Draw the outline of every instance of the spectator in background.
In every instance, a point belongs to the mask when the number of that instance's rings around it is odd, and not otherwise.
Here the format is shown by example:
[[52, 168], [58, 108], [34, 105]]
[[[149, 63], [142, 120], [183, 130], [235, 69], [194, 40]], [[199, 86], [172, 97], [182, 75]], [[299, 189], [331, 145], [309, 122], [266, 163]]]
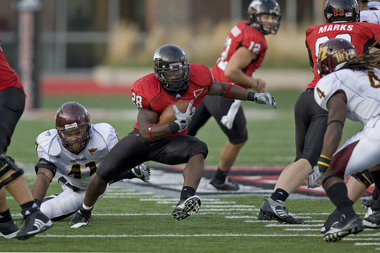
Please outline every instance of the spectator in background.
[[[252, 0], [248, 8], [249, 20], [240, 22], [232, 28], [225, 42], [224, 48], [212, 71], [215, 80], [222, 82], [231, 82], [244, 88], [254, 89], [258, 92], [266, 92], [266, 85], [265, 81], [259, 78], [254, 78], [255, 71], [260, 67], [264, 59], [267, 48], [267, 43], [264, 35], [272, 34], [276, 34], [279, 28], [281, 15], [278, 3], [274, 0]], [[190, 123], [188, 130], [189, 135], [195, 136], [200, 128], [208, 121], [210, 117], [214, 117], [220, 128], [226, 135], [228, 139], [221, 151], [217, 170], [209, 184], [219, 190], [238, 191], [239, 185], [229, 180], [227, 176], [238, 155], [248, 138], [248, 134], [244, 112], [241, 106], [241, 101], [230, 97], [212, 96], [207, 95], [198, 107]]]

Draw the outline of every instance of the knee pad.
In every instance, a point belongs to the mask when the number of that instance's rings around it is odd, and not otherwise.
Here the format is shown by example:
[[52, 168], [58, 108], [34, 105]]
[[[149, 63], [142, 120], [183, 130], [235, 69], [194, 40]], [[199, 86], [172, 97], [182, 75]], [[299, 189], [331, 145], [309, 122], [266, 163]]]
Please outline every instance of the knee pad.
[[353, 175], [352, 176], [361, 183], [366, 189], [373, 183], [373, 179], [371, 173], [367, 170], [360, 172]]
[[17, 167], [14, 162], [12, 158], [9, 157], [4, 154], [0, 154], [0, 188], [9, 184], [13, 182], [18, 178], [24, 173], [22, 169]]

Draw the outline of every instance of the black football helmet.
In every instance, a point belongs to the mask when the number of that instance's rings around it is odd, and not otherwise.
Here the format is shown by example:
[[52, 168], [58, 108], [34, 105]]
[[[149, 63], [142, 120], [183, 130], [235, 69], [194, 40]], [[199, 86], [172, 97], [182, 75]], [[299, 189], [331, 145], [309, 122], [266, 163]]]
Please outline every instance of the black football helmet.
[[324, 11], [324, 15], [328, 23], [340, 21], [353, 22], [358, 22], [360, 19], [360, 14], [358, 2], [355, 0], [327, 0], [325, 4]]
[[322, 45], [319, 51], [317, 61], [317, 66], [319, 73], [321, 77], [330, 73], [344, 68], [350, 63], [357, 59], [357, 54], [355, 49], [353, 45], [348, 41], [344, 39], [339, 38], [335, 38], [329, 40]]
[[[264, 34], [276, 34], [279, 28], [280, 24], [281, 17], [280, 8], [278, 4], [275, 0], [254, 0], [249, 4], [248, 11], [248, 18], [251, 25], [262, 32]], [[269, 31], [265, 29], [264, 28], [263, 24], [260, 17], [263, 14], [268, 14], [272, 15], [276, 18], [276, 22], [274, 23]]]
[[160, 47], [155, 53], [153, 57], [153, 63], [155, 76], [159, 80], [161, 84], [166, 90], [176, 92], [187, 89], [190, 75], [190, 67], [185, 53], [180, 47], [173, 45], [167, 44]]
[[90, 117], [85, 107], [78, 103], [74, 102], [67, 102], [60, 107], [57, 111], [55, 119], [56, 121], [56, 129], [64, 147], [71, 152], [77, 154], [81, 152], [87, 145], [91, 137], [90, 128]]

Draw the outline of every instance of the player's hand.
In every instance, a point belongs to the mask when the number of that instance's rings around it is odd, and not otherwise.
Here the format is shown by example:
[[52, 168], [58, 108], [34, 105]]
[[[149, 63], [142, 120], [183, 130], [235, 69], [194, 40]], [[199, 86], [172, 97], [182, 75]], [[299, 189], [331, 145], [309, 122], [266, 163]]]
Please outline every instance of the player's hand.
[[312, 172], [310, 173], [309, 174], [307, 178], [307, 184], [308, 188], [315, 188], [320, 186], [321, 185], [321, 181], [322, 173], [321, 173], [318, 165], [316, 165], [315, 167], [314, 165]]
[[191, 101], [187, 107], [186, 112], [184, 113], [181, 112], [176, 105], [173, 106], [173, 110], [174, 108], [176, 118], [174, 122], [175, 123], [179, 126], [179, 130], [176, 132], [182, 132], [187, 129], [189, 122], [190, 124], [191, 118], [192, 116], [195, 111], [195, 106], [193, 109], [193, 102]]
[[256, 81], [256, 87], [254, 89], [258, 92], [267, 92], [266, 85], [265, 81], [263, 79], [259, 78], [257, 78]]
[[254, 101], [259, 104], [267, 104], [272, 106], [277, 109], [277, 103], [274, 97], [268, 92], [264, 92], [262, 93], [255, 93], [254, 96]]

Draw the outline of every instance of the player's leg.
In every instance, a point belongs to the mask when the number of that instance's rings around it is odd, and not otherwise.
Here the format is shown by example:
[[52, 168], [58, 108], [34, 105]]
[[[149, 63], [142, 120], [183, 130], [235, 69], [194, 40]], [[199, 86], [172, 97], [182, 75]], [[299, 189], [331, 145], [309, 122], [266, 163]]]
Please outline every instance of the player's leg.
[[[231, 168], [236, 160], [241, 149], [248, 139], [248, 133], [246, 125], [246, 119], [242, 108], [239, 103], [236, 108], [234, 107], [235, 100], [219, 96], [215, 96], [206, 103], [205, 104], [208, 110], [215, 119], [221, 129], [228, 138], [228, 140], [223, 147], [219, 156], [218, 169], [209, 183], [219, 190], [230, 190], [235, 191], [239, 189], [239, 185], [229, 180], [227, 176]], [[229, 115], [229, 120], [231, 124], [227, 125], [222, 119], [226, 117], [226, 115]], [[230, 113], [232, 109], [233, 114]]]
[[[363, 230], [362, 222], [360, 218], [355, 212], [352, 206], [352, 202], [348, 197], [346, 186], [342, 179], [350, 175], [365, 171], [367, 169], [375, 170], [379, 169], [376, 165], [380, 163], [380, 151], [376, 148], [380, 142], [380, 123], [378, 126], [370, 127], [366, 127], [346, 141], [338, 151], [334, 155], [331, 161], [330, 166], [322, 184], [328, 196], [337, 208], [341, 216], [340, 220], [331, 225], [331, 228], [326, 232], [325, 237], [326, 240], [331, 241], [339, 240], [348, 234], [357, 233]], [[373, 178], [377, 185], [380, 183], [378, 178]]]
[[304, 181], [312, 169], [312, 165], [316, 164], [323, 144], [323, 138], [327, 123], [327, 111], [321, 109], [316, 103], [314, 99], [313, 90], [307, 90], [300, 95], [295, 105], [294, 111], [296, 131], [296, 152], [297, 154], [296, 161], [288, 165], [281, 173], [273, 192], [269, 198], [265, 200], [260, 209], [259, 215], [259, 219], [265, 220], [270, 219], [275, 219], [281, 222], [292, 223], [303, 223], [303, 219], [297, 219], [289, 214], [284, 203], [290, 194], [294, 192]]
[[282, 189], [289, 194], [293, 193], [304, 181], [317, 161], [319, 157], [322, 148], [324, 135], [327, 125], [327, 112], [319, 107], [314, 100], [314, 96], [312, 91], [308, 90], [301, 95], [295, 106], [296, 140], [296, 150], [297, 154], [296, 161], [287, 166], [280, 176], [276, 184], [275, 189]]
[[330, 228], [324, 235], [324, 239], [329, 242], [334, 242], [341, 239], [349, 234], [355, 234], [361, 232], [363, 229], [362, 221], [360, 217], [356, 214], [353, 208], [351, 200], [348, 197], [346, 184], [344, 183], [343, 179], [336, 175], [333, 171], [329, 169], [326, 174], [324, 179], [322, 185], [331, 201], [337, 208], [337, 210], [340, 214], [340, 220], [332, 224]]
[[11, 216], [11, 215], [6, 199], [6, 191], [4, 187], [0, 189], [0, 238], [4, 238], [8, 239], [16, 237], [16, 236], [19, 231], [19, 229], [17, 225]]
[[138, 131], [134, 130], [132, 132], [117, 143], [106, 157], [96, 172], [92, 177], [87, 188], [83, 203], [70, 222], [70, 228], [78, 228], [86, 226], [89, 222], [91, 218], [91, 212], [97, 200], [105, 191], [109, 182], [110, 182], [125, 170], [128, 170], [148, 160], [150, 142], [137, 135]]
[[[368, 170], [363, 171], [365, 172], [360, 172], [353, 175], [349, 178], [346, 184], [348, 193], [348, 196], [351, 202], [354, 203], [364, 194], [367, 189], [373, 182], [372, 176]], [[321, 232], [324, 233], [328, 231], [335, 222], [339, 221], [341, 215], [337, 208], [328, 216], [328, 217], [325, 222], [321, 229]]]
[[374, 168], [371, 169], [371, 173], [373, 177], [375, 184], [375, 189], [373, 195], [375, 196], [371, 199], [373, 199], [373, 203], [371, 203], [371, 205], [368, 209], [365, 215], [363, 220], [363, 224], [367, 227], [372, 228], [380, 228], [380, 199], [376, 195], [377, 190], [380, 185], [380, 167], [379, 165]]
[[54, 221], [60, 220], [76, 212], [82, 203], [84, 199], [85, 194], [85, 190], [81, 190], [79, 189], [75, 191], [67, 186], [63, 186], [64, 190], [60, 193], [47, 198], [42, 202], [40, 208], [43, 213], [47, 216]]
[[197, 212], [201, 204], [201, 201], [199, 197], [195, 195], [197, 188], [202, 176], [204, 168], [204, 160], [206, 157], [208, 152], [206, 144], [195, 137], [191, 136], [184, 136], [182, 135], [160, 141], [152, 144], [150, 148], [151, 156], [151, 160], [167, 164], [181, 164], [186, 163], [183, 173], [184, 181], [180, 196], [180, 199], [175, 208], [172, 214], [177, 221], [181, 220]]

